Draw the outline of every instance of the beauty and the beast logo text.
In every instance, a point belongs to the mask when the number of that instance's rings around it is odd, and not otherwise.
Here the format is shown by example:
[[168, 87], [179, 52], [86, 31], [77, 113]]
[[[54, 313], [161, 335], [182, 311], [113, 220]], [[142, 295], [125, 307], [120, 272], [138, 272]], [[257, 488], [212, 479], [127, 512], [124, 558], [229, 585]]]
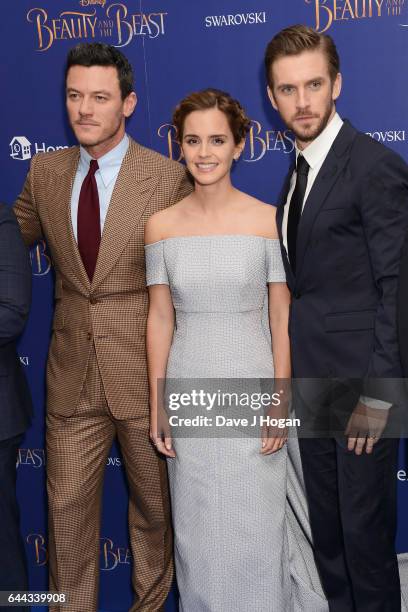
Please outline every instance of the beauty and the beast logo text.
[[[288, 154], [292, 153], [295, 146], [295, 142], [293, 134], [288, 130], [265, 130], [259, 121], [252, 120], [250, 130], [246, 141], [246, 145], [242, 157], [245, 162], [256, 162], [262, 159], [267, 152], [273, 151]], [[182, 158], [179, 144], [177, 140], [175, 127], [171, 124], [167, 123], [160, 126], [157, 132], [158, 136], [166, 140], [167, 148], [167, 154], [169, 158], [178, 161]]]
[[384, 17], [401, 16], [404, 8], [408, 0], [305, 0], [305, 2], [313, 7], [315, 14], [315, 29], [319, 32], [325, 32], [336, 22], [353, 20], [370, 19]]
[[[122, 565], [130, 565], [132, 556], [128, 547], [120, 547], [110, 538], [104, 537], [100, 537], [100, 569], [103, 571], [112, 571]], [[45, 536], [40, 533], [31, 533], [26, 536], [26, 542], [28, 546], [30, 560], [37, 566], [43, 566], [47, 564], [49, 558], [47, 542]]]
[[43, 534], [33, 533], [27, 534], [26, 540], [29, 550], [29, 557], [33, 556], [33, 560], [36, 566], [43, 566], [47, 564], [48, 560], [48, 552], [45, 538]]
[[112, 539], [104, 537], [100, 539], [101, 544], [100, 553], [100, 569], [104, 571], [111, 571], [116, 569], [120, 565], [129, 565], [131, 562], [131, 553], [128, 547], [120, 547], [115, 544]]
[[41, 240], [30, 251], [30, 257], [32, 269], [33, 276], [44, 276], [50, 272], [52, 264], [49, 256], [46, 251], [46, 245], [45, 241]]
[[90, 40], [105, 38], [114, 46], [121, 47], [130, 44], [135, 36], [143, 36], [153, 39], [165, 34], [165, 18], [168, 12], [135, 13], [131, 14], [124, 3], [113, 3], [106, 6], [106, 0], [80, 0], [79, 4], [83, 7], [88, 7], [88, 10], [68, 10], [60, 12], [57, 17], [49, 15], [48, 11], [43, 8], [34, 7], [27, 12], [27, 21], [33, 25], [37, 42], [37, 51], [48, 51], [57, 40]]
[[41, 468], [45, 466], [46, 462], [45, 450], [42, 448], [21, 448], [18, 450], [17, 463], [17, 467], [24, 466], [31, 467], [37, 469]]
[[103, 7], [106, 5], [106, 0], [79, 0], [79, 4], [82, 6], [99, 5]]

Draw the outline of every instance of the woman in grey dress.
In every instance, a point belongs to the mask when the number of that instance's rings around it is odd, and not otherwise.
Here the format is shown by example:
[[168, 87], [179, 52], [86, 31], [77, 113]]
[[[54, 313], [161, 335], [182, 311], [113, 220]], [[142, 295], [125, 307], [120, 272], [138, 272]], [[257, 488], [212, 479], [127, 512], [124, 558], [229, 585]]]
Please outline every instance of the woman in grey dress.
[[[216, 431], [214, 406], [190, 406], [188, 416], [208, 416], [193, 428], [179, 428], [181, 412], [173, 412], [168, 420], [164, 410], [159, 381], [167, 378], [167, 395], [177, 400], [181, 391], [196, 390], [198, 378], [203, 381], [202, 389], [214, 391], [220, 387], [254, 393], [262, 388], [260, 379], [290, 379], [289, 341], [287, 336], [289, 299], [276, 231], [275, 209], [233, 188], [230, 177], [231, 165], [241, 154], [250, 123], [240, 104], [219, 90], [206, 90], [189, 95], [177, 108], [174, 117], [184, 157], [195, 184], [194, 192], [181, 202], [152, 216], [146, 224], [146, 269], [150, 303], [147, 330], [147, 346], [151, 402], [151, 438], [158, 451], [167, 456], [174, 527], [176, 573], [180, 596], [180, 609], [184, 612], [325, 612], [327, 607], [314, 566], [295, 439], [289, 441], [294, 453], [294, 462], [288, 457], [287, 430], [279, 427], [250, 427], [255, 411], [235, 405], [233, 428]], [[276, 409], [271, 406], [270, 415], [285, 417], [285, 400]], [[172, 436], [168, 423], [174, 425]]]

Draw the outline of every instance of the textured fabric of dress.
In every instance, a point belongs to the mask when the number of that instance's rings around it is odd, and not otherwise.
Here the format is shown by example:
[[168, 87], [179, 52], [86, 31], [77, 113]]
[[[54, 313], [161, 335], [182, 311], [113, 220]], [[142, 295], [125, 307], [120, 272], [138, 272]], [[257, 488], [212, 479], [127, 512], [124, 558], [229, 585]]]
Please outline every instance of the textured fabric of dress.
[[[183, 612], [325, 612], [328, 608], [314, 566], [297, 444], [295, 439], [277, 453], [267, 456], [260, 455], [260, 437], [247, 435], [221, 437], [193, 436], [173, 438], [177, 457], [168, 460], [168, 465], [175, 538], [175, 560], [180, 599], [179, 609]], [[147, 285], [169, 284], [176, 315], [176, 325], [168, 361], [167, 379], [269, 379], [273, 377], [273, 364], [268, 316], [268, 283], [286, 281], [278, 241], [250, 235], [209, 235], [170, 238], [145, 246]]]

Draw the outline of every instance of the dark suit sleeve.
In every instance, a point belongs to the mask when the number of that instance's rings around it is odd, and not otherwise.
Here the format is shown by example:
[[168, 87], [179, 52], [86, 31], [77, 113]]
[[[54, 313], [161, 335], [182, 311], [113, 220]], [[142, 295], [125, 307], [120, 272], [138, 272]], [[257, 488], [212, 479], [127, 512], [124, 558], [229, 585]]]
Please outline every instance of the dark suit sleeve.
[[400, 352], [403, 368], [404, 376], [408, 378], [408, 232], [405, 241], [401, 263], [398, 297], [398, 302], [397, 306], [398, 310], [398, 335], [400, 347]]
[[17, 221], [12, 211], [5, 206], [0, 206], [0, 346], [16, 339], [22, 333], [29, 312], [31, 297], [31, 269], [28, 252], [20, 233]]
[[[402, 248], [408, 226], [408, 167], [400, 157], [391, 151], [387, 151], [379, 160], [363, 182], [361, 196], [361, 209], [362, 221], [369, 251], [374, 279], [379, 293], [380, 300], [375, 321], [375, 338], [372, 356], [367, 376], [369, 380], [380, 378], [399, 378], [401, 373], [397, 331], [397, 315], [396, 310], [397, 292]], [[381, 399], [392, 400], [392, 396], [384, 397], [367, 387], [367, 395]], [[388, 385], [388, 394], [393, 385]]]
[[19, 223], [21, 232], [25, 243], [30, 246], [42, 238], [42, 228], [37, 210], [33, 186], [34, 178], [38, 164], [37, 157], [32, 157], [30, 169], [28, 173], [21, 193], [16, 200], [14, 204], [13, 209]]

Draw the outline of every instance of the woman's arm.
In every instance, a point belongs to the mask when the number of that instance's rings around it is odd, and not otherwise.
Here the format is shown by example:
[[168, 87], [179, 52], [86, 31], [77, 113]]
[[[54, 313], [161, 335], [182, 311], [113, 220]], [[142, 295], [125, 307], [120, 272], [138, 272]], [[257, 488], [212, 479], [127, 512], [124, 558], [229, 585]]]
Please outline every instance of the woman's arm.
[[274, 364], [274, 375], [276, 379], [290, 379], [291, 374], [290, 345], [288, 331], [289, 308], [290, 302], [290, 293], [287, 287], [286, 283], [275, 282], [268, 285], [269, 307], [269, 320], [272, 339], [272, 348]]
[[[287, 416], [287, 409], [290, 399], [290, 380], [291, 374], [290, 345], [288, 331], [288, 326], [290, 295], [289, 291], [285, 283], [281, 282], [270, 282], [268, 286], [269, 310], [269, 321], [272, 340], [272, 349], [274, 365], [274, 375], [275, 381], [279, 380], [279, 391], [284, 391], [281, 395], [281, 405], [270, 411], [270, 417], [274, 416], [284, 418]], [[271, 427], [264, 427], [262, 437], [262, 454], [270, 454], [281, 449], [287, 440], [287, 429], [283, 428], [279, 429]]]
[[[166, 375], [167, 363], [173, 335], [175, 320], [175, 314], [167, 278], [167, 274], [162, 272], [165, 267], [165, 263], [162, 259], [157, 264], [159, 269], [156, 269], [147, 256], [146, 262], [149, 299], [149, 306], [147, 322], [146, 341], [149, 388], [150, 418], [150, 437], [158, 451], [170, 457], [174, 457], [168, 422], [163, 402], [164, 398], [164, 386]], [[146, 245], [158, 243], [162, 240], [163, 231], [162, 214], [158, 213], [149, 218], [145, 226], [144, 236]], [[153, 269], [149, 269], [149, 262]]]
[[150, 436], [158, 451], [170, 457], [175, 456], [172, 446], [169, 428], [163, 404], [164, 381], [166, 376], [167, 362], [173, 335], [175, 316], [170, 291], [168, 285], [154, 285], [149, 287], [149, 305], [146, 340], [150, 403]]

